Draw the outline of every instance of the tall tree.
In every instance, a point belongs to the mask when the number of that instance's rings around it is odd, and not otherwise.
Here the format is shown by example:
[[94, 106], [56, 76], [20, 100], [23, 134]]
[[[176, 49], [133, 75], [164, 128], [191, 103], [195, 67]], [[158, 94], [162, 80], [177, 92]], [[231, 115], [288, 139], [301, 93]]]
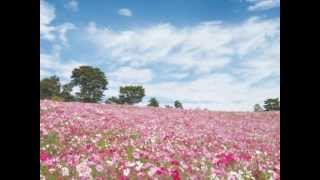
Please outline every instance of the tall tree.
[[159, 104], [156, 98], [151, 98], [149, 101], [149, 102], [148, 106], [157, 107], [159, 107]]
[[76, 101], [76, 100], [75, 96], [71, 94], [72, 90], [72, 85], [70, 84], [65, 84], [62, 89], [61, 96], [64, 100], [65, 101], [69, 102], [70, 101]]
[[50, 76], [52, 77], [42, 79], [40, 82], [40, 99], [52, 99], [52, 97], [56, 97], [60, 95], [60, 86], [61, 88], [60, 79], [56, 76]]
[[280, 111], [280, 102], [279, 98], [271, 98], [264, 101], [264, 109], [267, 111]]
[[141, 86], [122, 86], [124, 87], [120, 87], [120, 93], [119, 98], [120, 102], [123, 102], [131, 105], [134, 104], [141, 102], [143, 98], [145, 95], [145, 91], [143, 87]]
[[81, 92], [77, 93], [76, 92], [76, 96], [79, 101], [86, 102], [97, 102], [101, 100], [103, 96], [103, 92], [107, 89], [108, 81], [104, 73], [98, 68], [94, 68], [90, 66], [80, 66], [79, 68], [75, 68], [72, 72], [71, 81], [71, 85], [72, 87], [77, 86], [79, 86]]
[[181, 102], [177, 100], [174, 102], [175, 109], [176, 108], [181, 108], [182, 110], [183, 107]]

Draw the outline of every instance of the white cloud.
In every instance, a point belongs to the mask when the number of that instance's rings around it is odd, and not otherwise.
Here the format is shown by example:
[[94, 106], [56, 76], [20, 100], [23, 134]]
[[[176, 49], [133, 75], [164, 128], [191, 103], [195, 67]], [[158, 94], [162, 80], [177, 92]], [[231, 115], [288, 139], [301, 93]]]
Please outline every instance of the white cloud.
[[[177, 99], [182, 101], [187, 108], [205, 107], [214, 110], [252, 110], [252, 106], [257, 103], [262, 103], [265, 98], [280, 96], [280, 86], [277, 80], [280, 76], [280, 27], [279, 18], [269, 19], [262, 19], [258, 17], [253, 17], [243, 22], [236, 24], [227, 24], [223, 22], [209, 22], [201, 23], [195, 26], [183, 27], [177, 27], [170, 24], [160, 24], [147, 27], [134, 28], [124, 31], [116, 31], [109, 28], [97, 27], [94, 23], [90, 23], [87, 29], [89, 40], [95, 44], [100, 54], [117, 64], [125, 64], [131, 68], [157, 67], [157, 63], [177, 70], [160, 74], [162, 76], [177, 79], [187, 77], [184, 81], [154, 82], [146, 81], [144, 85], [148, 97], [155, 97], [167, 104], [168, 100], [173, 101]], [[270, 78], [274, 79], [267, 84], [262, 81]], [[120, 84], [115, 84], [115, 89]], [[190, 80], [190, 74], [194, 75]]]
[[[44, 0], [41, 0], [40, 3], [40, 39], [46, 40], [51, 42], [59, 40], [64, 44], [68, 43], [67, 42], [66, 34], [68, 31], [76, 28], [74, 24], [70, 23], [66, 23], [59, 25], [53, 25], [52, 23], [56, 17], [55, 10], [54, 6], [50, 4]], [[59, 37], [58, 39], [56, 38]]]
[[66, 33], [70, 30], [76, 29], [75, 25], [74, 25], [71, 23], [65, 23], [63, 24], [59, 26], [58, 26], [57, 30], [59, 33], [59, 37], [63, 45], [67, 45], [67, 40]]
[[67, 4], [67, 8], [75, 12], [78, 11], [79, 7], [78, 6], [78, 1], [76, 0], [68, 0]]
[[281, 6], [280, 5], [280, 0], [245, 0], [253, 5], [251, 5], [248, 8], [249, 11], [258, 11], [271, 9], [277, 7]]
[[273, 97], [280, 97], [280, 90], [278, 85], [269, 88], [259, 87], [251, 87], [247, 84], [237, 80], [236, 77], [226, 74], [213, 74], [187, 82], [169, 82], [153, 84], [147, 84], [143, 86], [146, 88], [146, 94], [151, 97], [157, 97], [161, 104], [161, 99], [166, 99], [169, 97], [172, 101], [179, 100], [188, 108], [198, 108], [196, 107], [207, 108], [213, 110], [244, 111], [251, 111], [254, 104], [263, 102], [266, 98]]
[[118, 14], [122, 16], [128, 16], [128, 17], [132, 16], [132, 14], [131, 10], [126, 8], [123, 8], [118, 10]]
[[72, 72], [73, 69], [82, 65], [86, 65], [84, 63], [80, 63], [76, 61], [72, 60], [67, 62], [61, 62], [59, 55], [53, 54], [55, 53], [48, 54], [44, 53], [40, 53], [40, 76], [41, 80], [42, 78], [54, 75], [56, 75], [61, 78], [61, 83], [64, 84], [68, 82], [69, 82]]
[[140, 84], [148, 82], [152, 80], [153, 75], [151, 70], [149, 69], [135, 69], [131, 67], [120, 67], [122, 68], [118, 68], [116, 71], [109, 73], [108, 72], [108, 77], [114, 81], [118, 82], [119, 83], [125, 83]]
[[83, 64], [76, 61], [69, 61], [65, 62], [61, 61], [60, 57], [60, 53], [62, 46], [67, 46], [67, 35], [66, 35], [68, 31], [77, 28], [71, 23], [65, 23], [58, 25], [53, 25], [52, 23], [56, 17], [55, 10], [54, 6], [43, 0], [40, 0], [40, 40], [44, 40], [48, 41], [52, 48], [50, 53], [40, 53], [40, 79], [50, 76], [54, 75], [58, 75], [60, 77], [63, 84], [67, 82], [71, 75], [72, 70], [77, 67]]
[[193, 71], [198, 74], [209, 73], [215, 70], [225, 68], [235, 56], [243, 57], [264, 46], [270, 39], [274, 39], [279, 33], [279, 19], [273, 19], [265, 20], [257, 18], [251, 18], [243, 23], [234, 25], [230, 25], [221, 23], [202, 23], [198, 25], [190, 27], [176, 27], [170, 24], [160, 24], [149, 27], [137, 28], [125, 31], [115, 31], [109, 28], [97, 27], [94, 23], [90, 23], [87, 30], [89, 40], [95, 44], [100, 54], [114, 61], [119, 64], [127, 64], [137, 67], [155, 63], [164, 63], [176, 66], [185, 71]]
[[51, 5], [43, 0], [41, 0], [40, 3], [40, 37], [47, 40], [53, 40], [54, 38], [53, 32], [55, 29], [54, 27], [50, 26], [51, 22], [54, 20], [55, 16], [55, 8]]

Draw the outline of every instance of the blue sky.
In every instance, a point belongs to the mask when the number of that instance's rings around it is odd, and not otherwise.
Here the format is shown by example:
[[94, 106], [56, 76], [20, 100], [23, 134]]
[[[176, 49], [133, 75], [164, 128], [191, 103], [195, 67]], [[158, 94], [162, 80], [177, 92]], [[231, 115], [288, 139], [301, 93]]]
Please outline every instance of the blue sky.
[[105, 98], [117, 94], [119, 86], [130, 84], [140, 84], [145, 87], [147, 95], [141, 105], [145, 105], [150, 97], [156, 97], [162, 106], [168, 104], [172, 105], [174, 100], [180, 100], [186, 108], [205, 108], [213, 110], [242, 111], [250, 111], [255, 103], [263, 103], [264, 98], [280, 96], [280, 35], [279, 0], [191, 0], [187, 1], [175, 0], [150, 1], [146, 0], [93, 0], [89, 1], [81, 0], [41, 0], [40, 9], [40, 74], [41, 78], [53, 75], [58, 75], [63, 83], [68, 82], [73, 68], [83, 65], [89, 65], [101, 68], [109, 79], [109, 89], [105, 93]]

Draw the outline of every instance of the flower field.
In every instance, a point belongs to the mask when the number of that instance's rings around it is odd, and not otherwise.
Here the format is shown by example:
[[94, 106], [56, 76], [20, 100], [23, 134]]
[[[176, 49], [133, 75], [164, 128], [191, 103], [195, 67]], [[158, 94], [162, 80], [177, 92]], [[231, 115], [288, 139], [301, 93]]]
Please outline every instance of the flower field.
[[96, 104], [71, 102], [73, 103], [57, 102], [44, 100], [40, 102], [41, 112], [40, 129], [40, 165], [40, 178], [48, 180], [79, 179], [83, 180], [92, 179], [102, 180], [109, 179], [190, 179], [198, 180], [207, 179], [245, 180], [254, 179], [259, 180], [280, 179], [280, 112], [217, 112], [202, 110], [190, 110], [142, 107]]

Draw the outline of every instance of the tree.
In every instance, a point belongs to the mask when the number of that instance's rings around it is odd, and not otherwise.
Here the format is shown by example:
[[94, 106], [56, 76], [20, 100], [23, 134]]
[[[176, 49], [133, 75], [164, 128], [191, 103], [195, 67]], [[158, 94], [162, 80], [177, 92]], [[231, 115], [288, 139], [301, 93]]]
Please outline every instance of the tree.
[[155, 99], [157, 98], [151, 98], [149, 101], [149, 102], [148, 106], [157, 107], [159, 107], [159, 104], [157, 100]]
[[169, 105], [165, 105], [165, 108], [173, 108], [173, 107]]
[[124, 87], [120, 87], [120, 91], [119, 100], [120, 103], [126, 103], [130, 105], [138, 103], [142, 101], [142, 100], [145, 95], [145, 91], [143, 87], [141, 86], [122, 86]]
[[254, 107], [254, 112], [261, 112], [265, 110], [259, 105], [259, 104], [255, 104]]
[[76, 101], [76, 98], [71, 94], [72, 90], [72, 85], [70, 84], [65, 84], [62, 89], [61, 96], [62, 97], [64, 101], [70, 102], [71, 101]]
[[104, 102], [107, 104], [115, 103], [116, 104], [123, 104], [125, 103], [121, 101], [120, 98], [113, 96], [109, 98]]
[[80, 93], [76, 93], [76, 97], [79, 101], [86, 102], [97, 102], [101, 100], [103, 96], [103, 92], [107, 89], [108, 81], [104, 73], [98, 68], [94, 68], [90, 66], [80, 66], [79, 68], [75, 68], [72, 72], [71, 81], [70, 85], [73, 87], [78, 85], [80, 89]]
[[280, 102], [279, 98], [271, 98], [264, 101], [264, 107], [265, 111], [280, 111]]
[[182, 103], [180, 101], [176, 100], [174, 103], [175, 108], [179, 108], [183, 109]]
[[60, 94], [60, 86], [61, 88], [60, 79], [56, 76], [50, 76], [52, 77], [42, 79], [40, 82], [40, 99], [52, 99], [52, 97], [61, 95]]

